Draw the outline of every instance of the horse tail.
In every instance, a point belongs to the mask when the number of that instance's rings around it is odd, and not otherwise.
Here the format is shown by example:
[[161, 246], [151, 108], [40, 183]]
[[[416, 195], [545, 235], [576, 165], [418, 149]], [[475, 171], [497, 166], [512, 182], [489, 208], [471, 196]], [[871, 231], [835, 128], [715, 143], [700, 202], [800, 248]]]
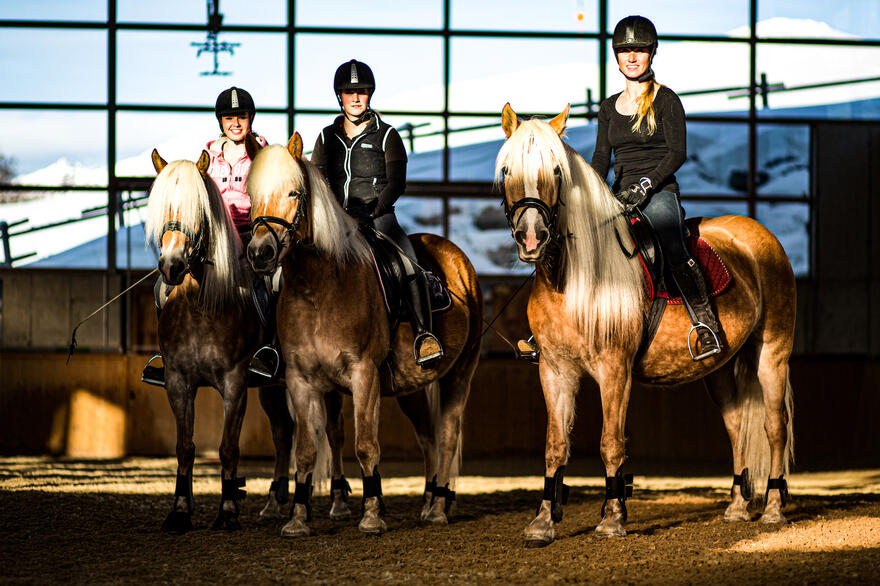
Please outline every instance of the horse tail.
[[[771, 451], [765, 428], [766, 409], [764, 402], [763, 390], [757, 377], [755, 358], [745, 347], [736, 360], [735, 371], [738, 409], [741, 417], [736, 448], [749, 472], [754, 494], [759, 498], [763, 498], [771, 466]], [[790, 373], [786, 371], [784, 402], [786, 413], [788, 414], [786, 427], [787, 435], [783, 464], [783, 472], [787, 476], [794, 461], [793, 411], [793, 393], [790, 381]]]
[[[441, 456], [443, 428], [443, 422], [441, 404], [441, 397], [442, 391], [439, 382], [435, 380], [426, 387], [425, 391], [434, 433], [434, 443], [437, 451], [436, 458], [438, 462]], [[451, 489], [454, 489], [456, 481], [460, 473], [462, 458], [462, 442], [461, 423], [462, 417], [460, 416], [458, 422], [459, 431], [455, 450], [451, 460], [448, 479]]]

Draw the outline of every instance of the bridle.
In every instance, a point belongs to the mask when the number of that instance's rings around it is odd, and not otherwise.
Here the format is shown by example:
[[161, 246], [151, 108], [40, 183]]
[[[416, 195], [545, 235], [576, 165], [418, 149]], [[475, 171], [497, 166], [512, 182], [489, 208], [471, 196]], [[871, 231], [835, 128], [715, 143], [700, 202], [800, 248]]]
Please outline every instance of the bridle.
[[[508, 205], [506, 195], [501, 203], [505, 209], [506, 218], [512, 232], [515, 228], [515, 223], [516, 215], [519, 210], [525, 210], [531, 208], [536, 209], [550, 233], [551, 239], [555, 239], [559, 237], [558, 227], [559, 211], [560, 205], [565, 205], [560, 195], [561, 183], [561, 169], [557, 166], [554, 170], [554, 174], [556, 178], [556, 188], [557, 198], [556, 202], [552, 207], [539, 198], [528, 197], [524, 197]], [[507, 176], [507, 167], [502, 168], [502, 177]], [[504, 185], [502, 181], [502, 191], [504, 191]]]
[[[213, 266], [213, 262], [206, 257], [203, 250], [207, 239], [204, 235], [204, 231], [200, 228], [196, 231], [178, 221], [166, 221], [163, 227], [159, 240], [160, 246], [166, 232], [180, 232], [186, 237], [189, 244], [188, 252], [185, 254], [186, 262], [185, 274], [191, 271], [191, 265], [196, 262]], [[205, 226], [204, 219], [200, 225]]]
[[[291, 223], [280, 217], [268, 215], [258, 216], [251, 221], [251, 232], [254, 236], [258, 226], [264, 226], [274, 239], [276, 247], [273, 263], [277, 263], [282, 252], [282, 244], [286, 241], [295, 247], [301, 244], [304, 239], [298, 232], [300, 225], [306, 220], [308, 215], [310, 184], [307, 171], [304, 165], [298, 161], [303, 172], [304, 184], [301, 188], [290, 192], [287, 197], [294, 199], [297, 204], [297, 211]], [[280, 237], [270, 225], [275, 224], [284, 229]]]

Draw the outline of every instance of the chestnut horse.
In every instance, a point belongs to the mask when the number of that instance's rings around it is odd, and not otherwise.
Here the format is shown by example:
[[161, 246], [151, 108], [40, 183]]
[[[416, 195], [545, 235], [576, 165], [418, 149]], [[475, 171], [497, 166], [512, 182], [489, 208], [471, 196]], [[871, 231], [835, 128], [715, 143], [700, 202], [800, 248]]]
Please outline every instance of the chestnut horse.
[[[356, 454], [364, 477], [364, 507], [359, 529], [365, 533], [380, 534], [387, 528], [379, 513], [382, 509], [378, 433], [380, 396], [394, 396], [413, 424], [425, 458], [426, 496], [421, 519], [437, 524], [447, 523], [446, 508], [454, 494], [448, 489], [460, 451], [461, 420], [478, 360], [482, 318], [482, 295], [474, 269], [460, 248], [440, 237], [423, 233], [409, 236], [422, 264], [444, 280], [452, 296], [452, 309], [434, 317], [434, 331], [444, 346], [445, 356], [429, 369], [418, 367], [412, 355], [413, 333], [408, 323], [390, 324], [371, 260], [371, 252], [354, 219], [341, 208], [320, 171], [302, 156], [302, 140], [296, 132], [286, 147], [274, 145], [263, 148], [255, 159], [249, 174], [248, 191], [252, 201], [253, 238], [246, 252], [257, 274], [270, 274], [280, 265], [283, 270], [283, 284], [277, 307], [277, 329], [285, 362], [288, 397], [297, 420], [314, 422], [314, 412], [324, 415], [334, 456], [331, 463], [332, 487], [341, 480], [341, 391], [353, 397]], [[281, 534], [292, 537], [309, 535], [311, 476], [315, 457], [314, 438], [319, 425], [298, 425], [295, 452], [297, 467], [293, 515]], [[333, 491], [332, 517], [340, 516], [339, 491]]]
[[[793, 458], [792, 399], [788, 361], [792, 350], [795, 320], [795, 281], [790, 263], [779, 241], [759, 222], [741, 215], [702, 219], [691, 227], [718, 252], [733, 277], [733, 285], [714, 300], [726, 343], [721, 353], [696, 363], [686, 347], [691, 324], [683, 306], [668, 306], [653, 342], [641, 358], [635, 361], [650, 300], [646, 296], [642, 268], [638, 257], [627, 257], [616, 234], [627, 235], [628, 227], [621, 207], [605, 183], [574, 149], [562, 141], [569, 107], [550, 121], [532, 120], [520, 121], [508, 103], [502, 111], [502, 126], [507, 138], [496, 159], [496, 180], [503, 180], [507, 210], [520, 260], [537, 264], [537, 275], [528, 306], [529, 323], [540, 350], [539, 372], [548, 414], [544, 495], [536, 517], [523, 532], [527, 546], [543, 546], [552, 542], [566, 496], [563, 481], [580, 379], [589, 374], [599, 385], [603, 416], [600, 450], [605, 465], [606, 499], [596, 532], [609, 536], [625, 536], [626, 499], [631, 493], [631, 476], [623, 474], [625, 417], [633, 379], [649, 385], [676, 385], [703, 378], [721, 412], [733, 448], [734, 488], [724, 518], [729, 521], [749, 520], [748, 501], [752, 493], [752, 477], [761, 480], [769, 474], [763, 523], [782, 523], [787, 487], [784, 477]], [[558, 250], [552, 271], [548, 262], [550, 248]]]
[[[150, 191], [145, 228], [147, 239], [158, 244], [161, 254], [158, 267], [166, 287], [172, 287], [161, 311], [158, 326], [159, 344], [165, 367], [165, 390], [176, 420], [178, 465], [174, 504], [162, 527], [167, 532], [184, 533], [192, 529], [191, 519], [194, 503], [192, 489], [194, 404], [197, 387], [209, 385], [217, 389], [222, 397], [224, 409], [223, 433], [219, 452], [222, 470], [222, 497], [214, 529], [240, 529], [239, 513], [245, 479], [237, 476], [240, 434], [246, 406], [248, 363], [262, 340], [261, 325], [250, 294], [254, 276], [243, 256], [241, 242], [215, 184], [207, 175], [209, 156], [204, 150], [197, 164], [187, 161], [175, 161], [167, 164], [154, 149], [153, 162], [158, 175]], [[294, 428], [282, 386], [276, 385], [260, 388], [260, 399], [272, 426], [276, 452], [275, 474], [267, 505], [261, 513], [262, 518], [280, 517], [280, 505], [286, 502], [287, 482]]]

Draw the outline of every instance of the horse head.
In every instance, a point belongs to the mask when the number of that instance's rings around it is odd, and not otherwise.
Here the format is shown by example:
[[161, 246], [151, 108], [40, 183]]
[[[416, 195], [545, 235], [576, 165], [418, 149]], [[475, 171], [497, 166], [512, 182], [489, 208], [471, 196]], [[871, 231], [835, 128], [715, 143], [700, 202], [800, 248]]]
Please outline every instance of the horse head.
[[276, 144], [263, 148], [256, 157], [249, 173], [248, 190], [252, 200], [252, 229], [253, 237], [247, 248], [247, 256], [255, 272], [259, 274], [270, 274], [274, 272], [281, 260], [293, 246], [307, 238], [310, 229], [307, 217], [309, 206], [310, 181], [306, 163], [302, 158], [303, 145], [301, 137], [296, 131], [285, 148]]
[[569, 112], [569, 105], [558, 115], [548, 122], [535, 119], [521, 121], [508, 102], [502, 112], [502, 127], [507, 138], [496, 160], [495, 182], [502, 182], [507, 219], [517, 246], [519, 258], [524, 262], [535, 263], [542, 259], [548, 242], [557, 234], [558, 207], [562, 201], [559, 194], [562, 187], [565, 153], [561, 137], [564, 132]]
[[160, 252], [158, 267], [164, 281], [170, 285], [179, 285], [191, 270], [193, 263], [197, 260], [205, 261], [206, 249], [206, 235], [205, 216], [201, 213], [193, 213], [193, 206], [188, 204], [182, 196], [183, 190], [157, 195], [169, 184], [180, 185], [180, 178], [170, 179], [171, 174], [186, 177], [190, 180], [196, 175], [187, 167], [194, 167], [203, 184], [207, 179], [207, 171], [210, 161], [208, 153], [204, 151], [195, 165], [189, 161], [176, 161], [169, 165], [154, 148], [152, 152], [152, 161], [158, 175], [151, 193], [151, 201], [154, 205], [151, 215], [154, 225], [158, 226], [156, 214], [160, 216], [161, 227], [156, 239]]

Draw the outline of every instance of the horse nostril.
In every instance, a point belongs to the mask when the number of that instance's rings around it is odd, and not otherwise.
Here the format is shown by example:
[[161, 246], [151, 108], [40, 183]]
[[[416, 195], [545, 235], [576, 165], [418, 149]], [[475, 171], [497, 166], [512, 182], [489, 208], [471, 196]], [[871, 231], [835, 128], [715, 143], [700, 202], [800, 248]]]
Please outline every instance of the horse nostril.
[[538, 231], [536, 236], [539, 243], [542, 242], [549, 237], [549, 231], [545, 230], [542, 230]]
[[525, 240], [525, 232], [521, 230], [517, 230], [514, 234], [514, 237], [515, 241], [519, 244], [523, 244]]

